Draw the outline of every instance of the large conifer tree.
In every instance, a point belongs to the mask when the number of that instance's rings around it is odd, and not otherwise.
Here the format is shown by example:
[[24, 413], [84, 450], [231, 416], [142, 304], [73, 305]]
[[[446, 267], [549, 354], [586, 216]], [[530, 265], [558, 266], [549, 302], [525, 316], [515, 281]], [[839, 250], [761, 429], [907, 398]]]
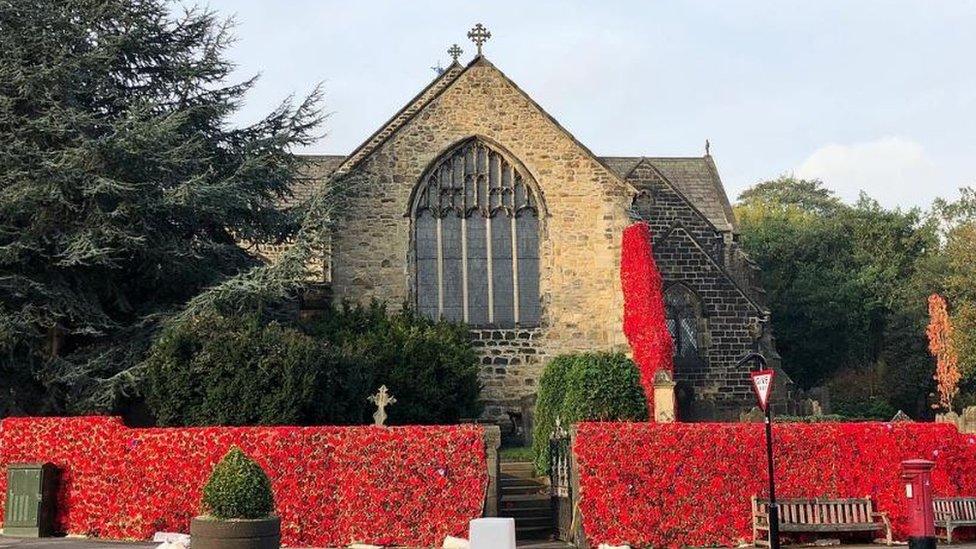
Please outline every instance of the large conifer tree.
[[263, 243], [282, 241], [296, 229], [292, 218], [274, 207], [297, 172], [298, 161], [289, 148], [309, 142], [320, 118], [317, 92], [296, 107], [287, 102], [256, 124], [238, 129], [228, 123], [253, 81], [227, 83], [233, 65], [225, 58], [231, 27], [210, 12], [194, 10], [176, 13], [165, 0], [0, 0], [0, 416], [5, 412], [74, 412], [115, 408], [134, 388], [133, 366], [138, 364], [159, 324], [200, 291], [253, 266], [258, 260], [238, 242]]

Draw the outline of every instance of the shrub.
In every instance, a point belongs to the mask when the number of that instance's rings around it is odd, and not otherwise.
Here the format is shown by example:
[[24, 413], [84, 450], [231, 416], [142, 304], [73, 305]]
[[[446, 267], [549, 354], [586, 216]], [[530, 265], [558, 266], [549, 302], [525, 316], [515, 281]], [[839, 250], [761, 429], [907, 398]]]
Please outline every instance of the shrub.
[[599, 352], [561, 355], [555, 358], [547, 365], [540, 382], [533, 437], [533, 456], [537, 471], [543, 473], [549, 469], [549, 442], [557, 417], [565, 428], [577, 421], [647, 420], [647, 402], [641, 385], [640, 374], [634, 362], [620, 353]]
[[[371, 392], [385, 384], [398, 402], [387, 409], [390, 424], [432, 424], [455, 423], [464, 418], [478, 417], [481, 413], [479, 372], [479, 361], [471, 343], [470, 334], [465, 325], [431, 321], [406, 309], [389, 315], [382, 303], [375, 302], [367, 306], [351, 306], [347, 304], [310, 324], [308, 330], [317, 337], [332, 342], [345, 363], [353, 364], [358, 384], [365, 384]], [[359, 402], [364, 406], [363, 415], [368, 418], [373, 410], [364, 393]]]
[[389, 315], [381, 304], [375, 303], [367, 307], [343, 306], [311, 321], [291, 325], [264, 318], [259, 313], [237, 316], [205, 315], [167, 329], [153, 345], [147, 363], [144, 391], [150, 409], [160, 425], [246, 425], [359, 424], [369, 422], [375, 407], [366, 398], [385, 383], [398, 402], [387, 409], [390, 424], [442, 424], [480, 415], [479, 363], [465, 326], [427, 320], [408, 311]]
[[258, 519], [270, 516], [274, 510], [274, 500], [270, 482], [264, 470], [238, 447], [233, 446], [214, 468], [204, 488], [202, 504], [204, 513], [219, 519]]
[[889, 403], [887, 397], [888, 385], [881, 369], [876, 367], [865, 367], [867, 368], [845, 370], [835, 375], [828, 384], [830, 395], [831, 411], [836, 414], [853, 418], [864, 418], [885, 421], [893, 417], [899, 411]]
[[223, 316], [213, 314], [200, 317], [167, 329], [152, 348], [148, 359], [145, 392], [147, 403], [160, 425], [254, 425], [307, 424], [325, 420], [342, 423], [350, 421], [350, 384], [343, 377], [343, 363], [327, 344], [286, 325], [262, 319], [259, 315]]

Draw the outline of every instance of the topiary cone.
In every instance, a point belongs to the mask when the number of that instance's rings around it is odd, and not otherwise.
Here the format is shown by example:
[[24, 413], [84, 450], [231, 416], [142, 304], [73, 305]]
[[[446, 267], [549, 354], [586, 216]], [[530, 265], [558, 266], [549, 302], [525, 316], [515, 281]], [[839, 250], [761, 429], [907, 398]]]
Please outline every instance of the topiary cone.
[[215, 467], [203, 490], [202, 507], [204, 516], [194, 518], [191, 524], [191, 534], [192, 544], [195, 549], [276, 549], [280, 547], [280, 518], [273, 516], [274, 500], [270, 482], [264, 470], [234, 445]]

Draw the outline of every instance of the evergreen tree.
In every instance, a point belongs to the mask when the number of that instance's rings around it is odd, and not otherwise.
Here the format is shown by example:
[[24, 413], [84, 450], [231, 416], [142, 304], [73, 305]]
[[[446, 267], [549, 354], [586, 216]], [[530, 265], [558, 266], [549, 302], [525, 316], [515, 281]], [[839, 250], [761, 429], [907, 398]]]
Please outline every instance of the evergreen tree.
[[0, 416], [5, 412], [74, 412], [114, 409], [137, 389], [138, 365], [160, 324], [203, 290], [247, 272], [259, 262], [253, 249], [242, 246], [281, 242], [297, 231], [294, 213], [280, 211], [274, 206], [286, 194], [300, 164], [290, 147], [309, 143], [320, 118], [318, 91], [296, 106], [287, 101], [253, 126], [234, 128], [228, 122], [254, 81], [227, 83], [234, 66], [224, 55], [231, 38], [230, 24], [208, 11], [190, 10], [175, 14], [164, 0], [0, 0], [0, 358]]

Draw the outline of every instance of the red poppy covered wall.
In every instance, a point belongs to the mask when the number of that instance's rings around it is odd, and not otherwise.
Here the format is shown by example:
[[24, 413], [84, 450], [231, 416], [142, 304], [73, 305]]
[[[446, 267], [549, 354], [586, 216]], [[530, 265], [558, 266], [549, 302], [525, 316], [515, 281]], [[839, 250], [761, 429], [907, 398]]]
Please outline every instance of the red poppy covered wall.
[[[586, 536], [594, 547], [601, 543], [628, 544], [634, 547], [730, 546], [752, 541], [750, 497], [766, 497], [767, 482], [762, 423], [724, 424], [586, 423], [578, 425], [574, 447], [579, 469], [580, 511]], [[811, 424], [775, 424], [777, 496], [786, 498], [845, 497], [872, 497], [878, 509], [889, 514], [897, 538], [906, 536], [907, 510], [899, 463], [905, 459], [924, 458], [937, 463], [931, 479], [936, 496], [976, 495], [976, 435], [960, 434], [953, 425], [939, 424], [885, 423], [819, 423]]]
[[81, 418], [7, 418], [0, 425], [0, 518], [6, 492], [6, 466], [12, 463], [50, 461], [62, 471], [57, 507], [57, 525], [66, 533], [108, 538], [148, 539], [157, 531], [187, 531], [190, 519], [198, 513], [202, 488], [213, 467], [233, 444], [238, 446], [263, 466], [273, 484], [277, 514], [281, 517], [284, 544], [304, 546], [344, 546], [356, 542], [383, 545], [428, 546], [440, 543], [446, 535], [464, 534], [469, 520], [481, 516], [488, 480], [483, 428], [475, 426], [400, 427], [270, 427], [158, 429], [128, 429], [115, 417], [85, 417]]

